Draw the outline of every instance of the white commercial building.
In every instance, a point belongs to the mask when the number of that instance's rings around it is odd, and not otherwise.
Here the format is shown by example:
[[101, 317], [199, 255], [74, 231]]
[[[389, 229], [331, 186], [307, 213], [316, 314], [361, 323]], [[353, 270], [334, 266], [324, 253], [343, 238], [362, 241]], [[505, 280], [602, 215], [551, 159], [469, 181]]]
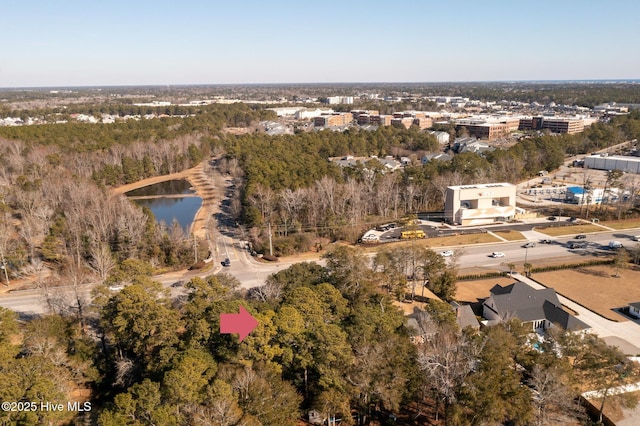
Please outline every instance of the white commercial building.
[[516, 186], [509, 183], [494, 183], [492, 184], [485, 184], [454, 186], [448, 187], [446, 192], [444, 218], [448, 223], [464, 225], [479, 225], [511, 220], [516, 212]]
[[298, 120], [314, 119], [316, 117], [320, 116], [324, 114], [331, 114], [335, 111], [332, 109], [325, 109], [317, 108], [315, 109], [301, 109], [295, 113], [294, 117]]
[[583, 167], [586, 168], [601, 170], [618, 170], [631, 173], [640, 173], [640, 157], [618, 156], [592, 155], [584, 158], [584, 163]]

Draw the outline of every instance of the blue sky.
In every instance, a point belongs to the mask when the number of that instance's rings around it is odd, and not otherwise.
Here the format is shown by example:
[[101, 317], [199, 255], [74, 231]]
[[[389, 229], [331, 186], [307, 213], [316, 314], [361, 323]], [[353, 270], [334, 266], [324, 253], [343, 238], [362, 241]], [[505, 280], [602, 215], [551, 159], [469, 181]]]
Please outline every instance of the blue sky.
[[102, 2], [67, 0], [1, 0], [0, 5], [0, 87], [49, 86], [341, 82], [402, 82], [621, 79], [640, 79], [640, 2], [633, 0], [612, 0], [606, 3], [588, 0], [522, 1], [419, 1], [277, 1], [113, 0]]

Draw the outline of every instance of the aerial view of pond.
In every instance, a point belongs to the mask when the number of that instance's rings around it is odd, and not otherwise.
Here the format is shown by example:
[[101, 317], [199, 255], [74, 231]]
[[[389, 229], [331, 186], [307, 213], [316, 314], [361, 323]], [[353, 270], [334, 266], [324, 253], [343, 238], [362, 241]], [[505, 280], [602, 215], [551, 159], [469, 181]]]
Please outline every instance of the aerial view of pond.
[[188, 181], [182, 180], [173, 180], [143, 187], [126, 193], [133, 201], [141, 206], [148, 207], [154, 215], [158, 223], [164, 222], [170, 227], [175, 218], [183, 229], [188, 232], [198, 210], [202, 204], [202, 199], [196, 195]]
[[130, 191], [125, 194], [129, 197], [145, 197], [182, 194], [194, 194], [195, 192], [188, 181], [180, 179], [181, 180], [171, 180], [147, 186]]

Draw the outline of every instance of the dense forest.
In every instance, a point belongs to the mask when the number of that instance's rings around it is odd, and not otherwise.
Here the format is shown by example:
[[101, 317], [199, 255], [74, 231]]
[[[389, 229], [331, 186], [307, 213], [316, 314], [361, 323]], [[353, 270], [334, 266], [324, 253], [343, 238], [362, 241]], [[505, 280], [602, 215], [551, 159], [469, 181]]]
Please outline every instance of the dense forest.
[[[442, 211], [447, 185], [496, 182], [516, 182], [535, 176], [539, 170], [556, 170], [568, 156], [590, 153], [640, 136], [640, 114], [635, 112], [629, 115], [618, 117], [610, 123], [597, 123], [587, 128], [583, 133], [571, 135], [540, 135], [524, 139], [506, 149], [498, 149], [484, 154], [464, 153], [456, 155], [449, 161], [433, 161], [421, 166], [420, 158], [426, 153], [435, 151], [437, 144], [431, 136], [413, 128], [406, 130], [383, 126], [374, 131], [350, 130], [340, 133], [328, 131], [277, 137], [255, 134], [227, 137], [221, 140], [227, 160], [222, 168], [237, 178], [238, 202], [233, 212], [249, 226], [264, 230], [267, 223], [274, 225], [280, 235], [287, 235], [293, 231], [310, 233], [354, 241], [367, 226], [425, 211]], [[401, 172], [389, 173], [377, 162], [371, 161], [365, 165], [341, 168], [327, 161], [330, 156], [408, 156], [414, 163]], [[638, 214], [633, 208], [635, 195], [626, 200], [627, 204], [620, 208], [620, 214]], [[618, 184], [637, 193], [637, 184], [628, 176]]]
[[[0, 224], [9, 230], [15, 227], [11, 217], [20, 219], [21, 229], [5, 236], [3, 245], [15, 270], [25, 267], [39, 248], [45, 260], [60, 261], [65, 256], [55, 251], [62, 247], [77, 254], [74, 258], [90, 261], [104, 244], [122, 260], [134, 253], [157, 265], [178, 265], [186, 260], [188, 249], [177, 243], [183, 237], [169, 229], [157, 230], [151, 219], [123, 202], [108, 202], [102, 188], [134, 182], [144, 178], [185, 170], [214, 155], [220, 158], [219, 168], [234, 178], [234, 193], [231, 199], [230, 214], [249, 228], [249, 234], [259, 249], [264, 242], [268, 223], [276, 230], [276, 255], [309, 248], [310, 237], [318, 236], [355, 241], [364, 229], [374, 224], [425, 211], [441, 211], [447, 185], [502, 181], [515, 182], [532, 176], [539, 170], [555, 170], [566, 156], [589, 152], [640, 136], [640, 116], [638, 112], [616, 118], [609, 123], [597, 123], [576, 135], [539, 135], [524, 139], [506, 149], [499, 149], [480, 155], [472, 153], [457, 154], [450, 161], [433, 161], [423, 166], [419, 161], [423, 155], [440, 149], [432, 136], [415, 128], [381, 127], [373, 131], [350, 129], [344, 132], [322, 131], [272, 137], [260, 132], [236, 135], [225, 133], [224, 127], [250, 126], [274, 113], [241, 104], [199, 107], [194, 115], [108, 124], [72, 123], [0, 128], [1, 169], [0, 177], [3, 188], [3, 211], [8, 215]], [[341, 168], [328, 161], [329, 157], [345, 155], [409, 157], [414, 165], [395, 173], [389, 173], [375, 160], [361, 166]], [[91, 214], [75, 213], [79, 222], [73, 226], [73, 211], [112, 212], [114, 206], [131, 212], [102, 215], [99, 220], [110, 224], [91, 224]], [[137, 215], [139, 219], [127, 223], [149, 222], [146, 232], [128, 230], [125, 221], [116, 218]], [[619, 207], [619, 216], [634, 215], [634, 196], [626, 199], [627, 205]], [[635, 192], [636, 185], [625, 177], [618, 183]]]
[[[584, 388], [607, 389], [636, 380], [640, 373], [621, 353], [594, 337], [556, 332], [537, 349], [532, 346], [529, 329], [515, 320], [477, 332], [460, 329], [448, 304], [434, 300], [414, 315], [415, 324], [409, 327], [401, 311], [391, 304], [392, 298], [379, 284], [395, 282], [402, 271], [381, 267], [370, 269], [364, 257], [355, 250], [342, 247], [327, 254], [327, 268], [313, 263], [299, 263], [270, 277], [265, 285], [243, 295], [235, 278], [224, 274], [189, 281], [187, 297], [173, 300], [142, 269], [130, 268], [131, 284], [115, 295], [98, 287], [94, 304], [83, 320], [71, 315], [48, 315], [20, 325], [11, 312], [0, 308], [0, 371], [4, 379], [0, 394], [1, 401], [64, 401], [90, 394], [90, 413], [2, 412], [0, 417], [5, 424], [30, 424], [89, 419], [102, 425], [294, 425], [307, 411], [317, 411], [322, 419], [342, 418], [342, 424], [367, 424], [369, 420], [402, 415], [405, 424], [428, 424], [440, 417], [442, 424], [463, 425], [508, 424], [521, 425], [553, 425], [584, 420], [584, 410], [574, 398]], [[235, 336], [219, 334], [220, 313], [237, 312], [242, 304], [259, 320], [259, 327], [240, 344]], [[634, 404], [625, 397], [605, 395], [609, 403]], [[397, 256], [421, 255], [406, 249]]]

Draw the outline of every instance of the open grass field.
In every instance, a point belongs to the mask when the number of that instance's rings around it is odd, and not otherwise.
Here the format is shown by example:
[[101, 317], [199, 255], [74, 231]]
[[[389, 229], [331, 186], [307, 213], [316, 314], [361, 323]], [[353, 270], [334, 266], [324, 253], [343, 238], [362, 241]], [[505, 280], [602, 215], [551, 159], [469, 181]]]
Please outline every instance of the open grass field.
[[[605, 265], [532, 274], [532, 278], [544, 285], [555, 289], [560, 294], [582, 305], [606, 318], [617, 321], [625, 321], [627, 318], [617, 313], [614, 309], [621, 308], [632, 302], [640, 302], [640, 268], [620, 270], [619, 277], [614, 277], [616, 270], [611, 266]], [[457, 283], [456, 299], [465, 302], [474, 302], [489, 295], [489, 289], [496, 284], [510, 284], [513, 280], [502, 277], [484, 280], [460, 282]]]
[[601, 224], [614, 229], [623, 229], [636, 228], [640, 228], [640, 218], [636, 219], [630, 219], [619, 221], [613, 221], [601, 222]]
[[428, 247], [459, 246], [474, 244], [500, 242], [499, 239], [487, 233], [480, 233], [478, 234], [464, 234], [452, 236], [429, 238], [421, 241]]
[[517, 231], [508, 230], [504, 231], [497, 231], [493, 233], [504, 239], [508, 241], [512, 241], [525, 240], [526, 238], [519, 232]]
[[580, 225], [567, 226], [555, 227], [536, 227], [535, 230], [550, 236], [560, 236], [576, 234], [597, 232], [606, 230], [596, 225], [588, 224], [582, 224]]
[[402, 244], [413, 244], [419, 246], [434, 248], [435, 247], [449, 247], [462, 246], [483, 243], [491, 243], [500, 242], [501, 240], [487, 233], [479, 233], [477, 234], [469, 234], [441, 237], [421, 239], [403, 240], [395, 242], [382, 244], [370, 244], [362, 246], [365, 253], [374, 253], [384, 249], [390, 249]]
[[615, 312], [614, 309], [623, 307], [632, 302], [640, 302], [640, 270], [636, 269], [619, 270], [619, 277], [614, 277], [616, 271], [613, 266], [602, 265], [572, 270], [567, 270], [539, 273], [534, 274], [532, 278], [546, 286], [554, 288], [559, 294], [571, 299], [597, 313], [607, 318], [618, 321], [624, 321], [625, 317]]

